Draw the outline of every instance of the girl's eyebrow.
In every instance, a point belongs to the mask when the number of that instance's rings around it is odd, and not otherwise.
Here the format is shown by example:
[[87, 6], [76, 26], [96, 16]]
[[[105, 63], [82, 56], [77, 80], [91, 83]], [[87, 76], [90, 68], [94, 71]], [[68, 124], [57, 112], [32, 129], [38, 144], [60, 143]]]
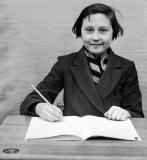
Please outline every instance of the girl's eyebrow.
[[[89, 25], [84, 25], [85, 28], [94, 28], [93, 25], [91, 25], [87, 24]], [[98, 26], [98, 28], [107, 28], [105, 29], [109, 28], [109, 26], [101, 25], [103, 26]]]
[[99, 26], [99, 28], [109, 28], [109, 26]]
[[93, 26], [89, 25], [84, 26], [88, 28], [89, 26], [89, 28], [93, 28]]

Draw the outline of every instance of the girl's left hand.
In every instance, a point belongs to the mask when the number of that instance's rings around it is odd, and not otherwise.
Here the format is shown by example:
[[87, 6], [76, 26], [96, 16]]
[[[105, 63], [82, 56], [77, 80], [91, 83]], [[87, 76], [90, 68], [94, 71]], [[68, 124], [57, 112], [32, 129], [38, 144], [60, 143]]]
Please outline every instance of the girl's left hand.
[[108, 111], [104, 113], [104, 116], [108, 118], [109, 119], [114, 120], [118, 120], [122, 121], [126, 120], [126, 119], [131, 117], [130, 113], [126, 110], [120, 107], [116, 106], [112, 106]]

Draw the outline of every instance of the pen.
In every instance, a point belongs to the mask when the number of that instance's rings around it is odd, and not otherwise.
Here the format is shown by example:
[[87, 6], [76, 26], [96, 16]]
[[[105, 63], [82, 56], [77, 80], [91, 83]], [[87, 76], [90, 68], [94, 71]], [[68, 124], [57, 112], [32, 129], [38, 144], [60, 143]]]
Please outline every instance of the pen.
[[[38, 93], [38, 96], [39, 94], [41, 98], [49, 105], [51, 105], [51, 104], [39, 91], [38, 89], [37, 91], [37, 88], [31, 84], [32, 88]], [[56, 106], [61, 109], [62, 111], [63, 109], [63, 107], [58, 105]]]

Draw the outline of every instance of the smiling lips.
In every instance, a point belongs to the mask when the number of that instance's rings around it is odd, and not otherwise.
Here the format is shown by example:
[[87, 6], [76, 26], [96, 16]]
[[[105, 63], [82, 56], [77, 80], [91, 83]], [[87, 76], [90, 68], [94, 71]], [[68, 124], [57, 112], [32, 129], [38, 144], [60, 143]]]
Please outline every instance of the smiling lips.
[[92, 45], [97, 46], [104, 45], [102, 43], [100, 44], [89, 44]]

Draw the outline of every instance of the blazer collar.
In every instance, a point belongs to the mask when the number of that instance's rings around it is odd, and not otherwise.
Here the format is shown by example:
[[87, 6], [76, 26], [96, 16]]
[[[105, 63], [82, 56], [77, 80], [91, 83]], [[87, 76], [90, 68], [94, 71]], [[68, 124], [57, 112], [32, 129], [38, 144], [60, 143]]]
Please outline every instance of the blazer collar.
[[111, 48], [108, 49], [109, 57], [109, 58], [107, 66], [104, 73], [99, 81], [99, 82], [96, 87], [99, 94], [102, 99], [104, 98], [112, 92], [114, 88], [118, 83], [121, 77], [122, 73], [122, 67], [123, 69], [122, 63], [118, 57], [118, 56], [114, 54], [114, 53], [111, 49]]

